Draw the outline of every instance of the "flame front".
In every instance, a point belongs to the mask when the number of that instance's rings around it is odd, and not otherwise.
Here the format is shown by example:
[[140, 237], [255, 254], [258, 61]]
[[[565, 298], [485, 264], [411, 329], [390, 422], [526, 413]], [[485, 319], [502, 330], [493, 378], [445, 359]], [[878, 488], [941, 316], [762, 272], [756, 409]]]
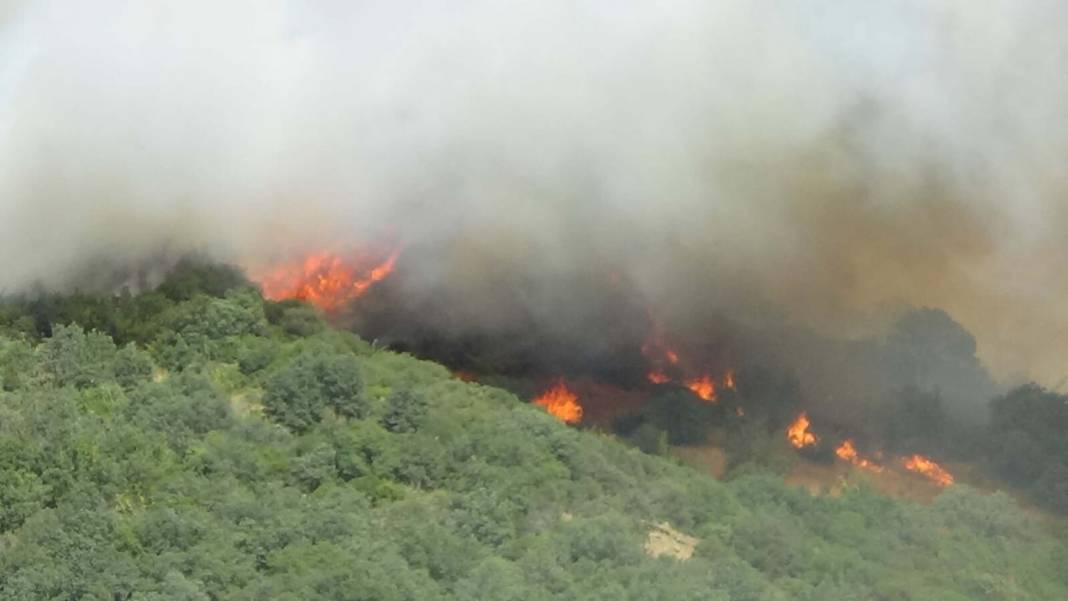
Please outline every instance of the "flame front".
[[954, 483], [954, 476], [932, 460], [920, 454], [915, 454], [904, 459], [904, 464], [906, 469], [920, 474], [940, 486], [948, 486]]
[[399, 252], [395, 251], [380, 262], [370, 264], [366, 259], [361, 257], [345, 258], [333, 252], [325, 251], [309, 255], [301, 260], [278, 265], [258, 278], [265, 297], [271, 300], [297, 299], [306, 301], [325, 311], [337, 310], [365, 294], [372, 286], [388, 277], [394, 268]]
[[562, 380], [558, 380], [550, 389], [533, 400], [534, 404], [544, 407], [549, 413], [566, 423], [576, 423], [582, 420], [583, 410], [578, 401], [577, 395], [570, 391]]
[[867, 459], [860, 457], [856, 450], [853, 441], [847, 438], [835, 451], [837, 456], [860, 468], [877, 473], [883, 472], [883, 467], [876, 464]]
[[798, 417], [786, 430], [788, 439], [793, 446], [798, 449], [802, 449], [817, 444], [818, 438], [813, 434], [807, 430], [811, 424], [806, 412], [802, 412]]

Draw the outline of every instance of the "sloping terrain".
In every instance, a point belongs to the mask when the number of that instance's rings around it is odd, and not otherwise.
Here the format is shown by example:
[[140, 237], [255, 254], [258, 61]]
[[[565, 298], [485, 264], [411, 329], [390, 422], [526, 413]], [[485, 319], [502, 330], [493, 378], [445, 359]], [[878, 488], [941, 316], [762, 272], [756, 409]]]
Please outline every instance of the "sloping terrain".
[[[6, 302], [0, 317], [0, 598], [7, 600], [447, 600], [887, 600], [1048, 600], [1068, 598], [1064, 526], [1037, 523], [1003, 494], [986, 495], [961, 485], [948, 487], [929, 504], [891, 498], [849, 481], [835, 496], [813, 496], [754, 466], [722, 482], [668, 458], [647, 455], [606, 435], [576, 430], [501, 389], [455, 380], [444, 367], [382, 349], [323, 324], [312, 310], [298, 303], [271, 303], [219, 272], [203, 272], [139, 296], [53, 298], [49, 302]], [[648, 554], [650, 524], [695, 548], [684, 562], [677, 553]]]

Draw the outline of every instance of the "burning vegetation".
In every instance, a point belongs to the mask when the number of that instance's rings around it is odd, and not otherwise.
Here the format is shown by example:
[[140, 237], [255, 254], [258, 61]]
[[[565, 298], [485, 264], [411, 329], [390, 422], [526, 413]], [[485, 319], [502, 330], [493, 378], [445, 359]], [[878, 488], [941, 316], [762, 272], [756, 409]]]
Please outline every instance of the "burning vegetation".
[[811, 423], [806, 412], [802, 412], [788, 427], [786, 431], [789, 442], [797, 449], [802, 449], [813, 446], [818, 442], [817, 436], [808, 430]]
[[[955, 480], [951, 473], [934, 461], [920, 454], [913, 454], [904, 458], [900, 461], [906, 470], [919, 474], [936, 484], [943, 487], [953, 484]], [[786, 430], [787, 438], [792, 446], [799, 450], [815, 447], [820, 442], [820, 438], [810, 431], [811, 422], [806, 412], [802, 412], [795, 421], [790, 424]], [[884, 467], [873, 460], [863, 456], [858, 452], [853, 439], [846, 439], [833, 450], [836, 457], [860, 469], [877, 474], [884, 472]]]
[[[704, 444], [709, 428], [727, 418], [755, 423], [776, 419], [767, 407], [753, 406], [755, 417], [743, 405], [748, 395], [738, 393], [737, 375], [733, 368], [717, 369], [723, 358], [685, 337], [676, 342], [649, 307], [645, 307], [646, 326], [643, 338], [631, 348], [643, 365], [632, 365], [644, 375], [645, 386], [624, 376], [615, 382], [587, 372], [575, 371], [569, 362], [558, 365], [551, 386], [531, 401], [567, 424], [577, 425], [584, 422], [584, 407], [574, 389], [559, 375], [580, 376], [600, 390], [591, 401], [595, 414], [589, 424], [606, 425], [631, 438], [644, 450], [660, 449], [654, 432], [666, 432], [664, 439], [672, 445]], [[257, 277], [267, 299], [301, 299], [328, 313], [337, 312], [356, 301], [393, 273], [399, 253], [395, 250], [387, 253], [354, 252], [345, 254], [325, 251], [274, 266]], [[785, 429], [787, 440], [794, 449], [805, 452], [808, 459], [835, 458], [876, 475], [886, 470], [882, 462], [859, 452], [854, 438], [845, 438], [835, 447], [825, 447], [807, 411], [799, 411]], [[900, 460], [899, 465], [943, 487], [953, 483], [953, 475], [924, 455], [910, 454]], [[469, 382], [493, 376], [493, 366], [476, 363], [452, 364], [455, 377]], [[938, 405], [926, 397], [908, 407], [918, 407], [925, 423], [937, 423], [926, 408]], [[545, 378], [532, 368], [527, 374], [520, 372], [515, 375]], [[618, 423], [613, 423], [613, 402], [618, 408]], [[800, 398], [796, 396], [789, 404], [797, 410]], [[387, 300], [375, 306], [397, 306]], [[613, 285], [622, 285], [620, 277], [613, 278]], [[620, 365], [629, 365], [623, 354]]]
[[715, 402], [718, 400], [716, 394], [716, 384], [707, 373], [699, 378], [689, 380], [685, 382], [686, 387], [703, 400], [707, 402]]
[[551, 414], [566, 423], [573, 424], [578, 423], [582, 420], [583, 408], [578, 402], [578, 397], [567, 386], [562, 379], [556, 381], [546, 392], [533, 399], [533, 403], [544, 408]]
[[[1063, 600], [1063, 554], [1056, 530], [1029, 518], [1006, 494], [983, 495], [963, 485], [944, 490], [907, 475], [903, 486], [946, 500], [929, 507], [875, 496], [861, 487], [839, 486], [840, 499], [809, 497], [759, 464], [762, 449], [790, 456], [781, 429], [797, 416], [798, 398], [765, 373], [742, 371], [740, 390], [710, 404], [680, 385], [649, 386], [640, 379], [647, 366], [638, 355], [630, 390], [593, 378], [528, 379], [549, 388], [534, 401], [564, 421], [599, 427], [600, 398], [619, 407], [624, 392], [643, 397], [651, 418], [614, 437], [568, 431], [498, 387], [458, 383], [439, 365], [382, 349], [333, 328], [287, 329], [293, 318], [319, 318], [306, 305], [266, 301], [226, 269], [182, 269], [157, 291], [135, 296], [15, 299], [0, 315], [0, 399], [7, 418], [36, 428], [5, 428], [5, 444], [28, 452], [8, 454], [20, 502], [3, 508], [3, 538], [13, 546], [0, 572], [4, 598], [63, 598], [68, 589], [118, 591], [121, 598], [216, 590], [221, 598], [254, 598], [280, 591], [295, 599], [351, 598], [351, 591], [398, 591], [403, 599], [467, 600], [508, 586], [514, 599], [583, 598], [609, 581], [638, 585], [636, 598], [655, 594], [672, 599], [738, 598], [739, 591], [761, 599], [874, 599], [889, 592], [903, 599], [920, 579], [929, 599], [971, 598], [977, 584], [1019, 581], [1018, 598]], [[1027, 390], [1005, 399], [1003, 428], [1047, 428], [1051, 443], [1062, 442], [1065, 397]], [[163, 556], [142, 549], [158, 537], [157, 514], [197, 529], [198, 544], [179, 545]], [[38, 314], [92, 318], [99, 330], [61, 323], [31, 341], [5, 333], [32, 326]], [[118, 495], [98, 474], [132, 471], [143, 475], [144, 495]], [[662, 457], [638, 457], [622, 440], [654, 455], [669, 454], [705, 472], [729, 476], [732, 462], [748, 461], [747, 475], [717, 480]], [[239, 566], [223, 589], [210, 571], [174, 576], [174, 564]], [[278, 539], [279, 523], [299, 526], [290, 545], [266, 550], [234, 541]], [[306, 534], [320, 531], [324, 515], [340, 543], [355, 537], [368, 544], [308, 544]], [[842, 465], [819, 465], [810, 451], [800, 465], [841, 481]], [[812, 430], [823, 418], [814, 407], [798, 427], [800, 439], [820, 442]], [[80, 433], [53, 437], [58, 452], [33, 452], [43, 431]], [[256, 501], [261, 519], [234, 524], [233, 512]], [[99, 470], [78, 469], [65, 460], [89, 449]], [[840, 445], [842, 460], [862, 462], [865, 445]], [[252, 469], [232, 461], [236, 449], [255, 465], [278, 464], [292, 469]], [[506, 581], [487, 581], [485, 566], [509, 566]], [[707, 444], [710, 430], [749, 447]], [[100, 391], [127, 391], [130, 402], [114, 406]], [[938, 475], [927, 457], [909, 456], [908, 465]], [[282, 568], [274, 578], [255, 569], [265, 559]], [[553, 569], [562, 585], [543, 586], [545, 569]], [[434, 552], [409, 565], [411, 547]], [[48, 488], [38, 473], [72, 484]], [[356, 582], [349, 577], [355, 564], [371, 575]], [[469, 551], [476, 561], [456, 564], [457, 551]], [[188, 449], [202, 450], [197, 462], [182, 459]], [[716, 545], [714, 555], [694, 551], [708, 542]], [[872, 478], [876, 491], [897, 479]], [[982, 580], [960, 580], [961, 573], [984, 575]], [[455, 371], [456, 379], [488, 375]], [[736, 416], [744, 398], [747, 417]], [[448, 567], [438, 574], [426, 564]]]
[[717, 393], [718, 389], [736, 390], [734, 371], [730, 369], [724, 372], [718, 383], [711, 373], [693, 368], [695, 362], [689, 359], [683, 359], [676, 347], [669, 343], [661, 325], [647, 308], [646, 313], [650, 324], [648, 337], [641, 347], [641, 352], [650, 364], [645, 379], [650, 383], [658, 385], [679, 382], [704, 402], [715, 403], [719, 400]]
[[371, 287], [385, 279], [393, 272], [400, 251], [391, 252], [383, 258], [357, 253], [341, 254], [329, 251], [319, 251], [300, 259], [275, 265], [257, 277], [266, 298], [273, 300], [297, 299], [306, 301], [324, 311], [329, 312], [339, 310], [365, 294]]
[[948, 486], [954, 483], [954, 476], [937, 463], [930, 459], [919, 454], [914, 454], [904, 459], [904, 466], [908, 470], [922, 475], [939, 486]]
[[841, 443], [835, 450], [836, 456], [846, 461], [859, 468], [876, 473], [882, 473], [883, 467], [871, 461], [860, 456], [856, 450], [854, 443], [850, 438]]

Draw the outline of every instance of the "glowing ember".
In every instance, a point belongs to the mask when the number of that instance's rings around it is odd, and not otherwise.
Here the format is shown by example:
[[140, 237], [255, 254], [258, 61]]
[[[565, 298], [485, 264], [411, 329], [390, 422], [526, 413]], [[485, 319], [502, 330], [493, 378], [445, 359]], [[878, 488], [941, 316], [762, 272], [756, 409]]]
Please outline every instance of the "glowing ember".
[[883, 468], [867, 459], [860, 457], [856, 450], [852, 440], [846, 439], [835, 451], [838, 457], [851, 463], [855, 466], [867, 470], [877, 473], [881, 473]]
[[395, 251], [380, 262], [368, 265], [368, 261], [360, 258], [346, 258], [331, 252], [321, 252], [310, 255], [302, 260], [276, 266], [267, 273], [258, 278], [266, 298], [273, 300], [295, 299], [304, 300], [325, 311], [337, 310], [363, 295], [375, 284], [385, 279], [393, 270], [399, 253]]
[[717, 402], [716, 391], [716, 387], [714, 382], [709, 375], [705, 375], [699, 378], [687, 381], [686, 386], [705, 402]]
[[563, 381], [559, 380], [547, 391], [533, 400], [534, 404], [544, 407], [548, 412], [566, 423], [577, 423], [582, 419], [583, 409], [578, 403], [578, 397], [568, 389]]
[[904, 459], [906, 469], [921, 474], [933, 482], [941, 486], [948, 486], [954, 483], [954, 477], [950, 473], [935, 462], [919, 454], [915, 454]]
[[806, 413], [802, 412], [798, 417], [786, 430], [788, 439], [793, 446], [798, 449], [802, 449], [817, 444], [818, 438], [813, 434], [807, 430], [811, 424]]
[[664, 373], [659, 371], [652, 371], [647, 374], [648, 381], [654, 384], [663, 384], [671, 381], [670, 377]]

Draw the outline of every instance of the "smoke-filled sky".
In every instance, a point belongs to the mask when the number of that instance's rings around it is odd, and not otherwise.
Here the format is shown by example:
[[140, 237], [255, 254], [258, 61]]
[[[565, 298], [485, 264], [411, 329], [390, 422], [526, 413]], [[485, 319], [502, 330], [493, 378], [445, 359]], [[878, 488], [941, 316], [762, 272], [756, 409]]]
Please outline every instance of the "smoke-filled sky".
[[428, 273], [427, 279], [484, 292], [489, 273], [522, 271], [548, 287], [575, 269], [624, 270], [650, 304], [686, 312], [712, 307], [770, 307], [798, 321], [835, 334], [864, 331], [905, 305], [943, 307], [977, 336], [981, 358], [1002, 378], [1034, 377], [1055, 386], [1068, 369], [1068, 118], [1068, 4], [1058, 0], [685, 0], [650, 2], [573, 0], [333, 1], [28, 1], [0, 0], [0, 289], [86, 284], [86, 274], [147, 265], [192, 251], [248, 263], [303, 249], [382, 238], [438, 249], [459, 263], [448, 277]]

